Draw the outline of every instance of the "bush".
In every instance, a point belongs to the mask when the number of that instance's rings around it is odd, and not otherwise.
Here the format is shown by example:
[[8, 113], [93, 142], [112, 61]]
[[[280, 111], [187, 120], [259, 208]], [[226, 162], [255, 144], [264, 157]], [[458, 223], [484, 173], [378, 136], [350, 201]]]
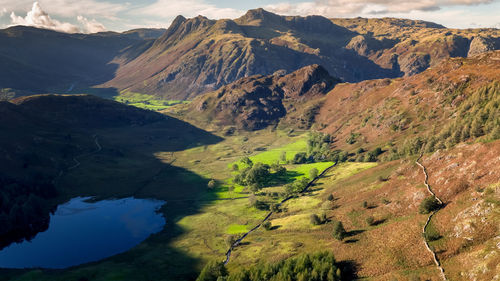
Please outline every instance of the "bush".
[[208, 182], [207, 186], [209, 189], [213, 189], [215, 188], [217, 184], [215, 180], [213, 179], [212, 179]]
[[334, 199], [334, 198], [333, 194], [329, 194], [327, 198], [328, 201], [333, 201]]
[[367, 225], [371, 226], [374, 225], [375, 221], [374, 217], [372, 216], [368, 216], [370, 217], [367, 217], [365, 221], [366, 221]]
[[332, 201], [326, 201], [322, 203], [321, 208], [321, 209], [326, 210], [332, 210], [334, 206]]
[[284, 151], [282, 152], [281, 152], [280, 156], [280, 160], [285, 163], [286, 163], [287, 159], [286, 156], [286, 152]]
[[311, 214], [310, 217], [310, 221], [312, 225], [320, 225], [321, 223], [321, 221], [318, 215], [314, 214]]
[[233, 164], [232, 166], [232, 170], [234, 171], [238, 171], [239, 170], [239, 166], [237, 164]]
[[269, 221], [265, 221], [262, 225], [264, 229], [269, 231], [270, 229], [271, 231], [272, 225], [270, 221]]
[[347, 233], [346, 232], [341, 221], [335, 221], [333, 224], [332, 236], [336, 239], [341, 241], [342, 240], [345, 238]]
[[434, 211], [439, 209], [441, 206], [438, 200], [433, 196], [429, 196], [423, 200], [419, 208], [419, 212], [422, 214], [427, 214]]
[[309, 172], [309, 177], [312, 181], [314, 179], [318, 176], [318, 172], [319, 173], [317, 168], [312, 168]]
[[306, 154], [307, 153], [301, 152], [297, 153], [296, 153], [292, 161], [293, 164], [302, 164], [306, 163], [308, 158]]

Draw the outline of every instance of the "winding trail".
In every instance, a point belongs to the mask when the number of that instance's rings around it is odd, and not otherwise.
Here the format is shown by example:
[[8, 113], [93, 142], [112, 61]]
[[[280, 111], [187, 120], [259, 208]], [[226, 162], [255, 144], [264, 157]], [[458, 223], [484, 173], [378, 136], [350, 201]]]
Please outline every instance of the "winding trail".
[[[274, 211], [270, 211], [267, 215], [262, 221], [249, 231], [245, 233], [231, 245], [226, 253], [226, 258], [223, 265], [227, 265], [229, 263], [232, 252], [234, 249], [236, 247], [250, 234], [256, 230], [265, 222], [270, 218]], [[320, 174], [315, 178], [308, 183], [306, 187], [299, 192], [299, 194], [303, 194], [305, 192], [312, 186], [313, 186], [316, 181], [322, 177], [330, 170], [338, 164], [336, 162], [335, 164], [327, 168]], [[295, 197], [295, 195], [291, 195], [284, 199], [279, 203], [276, 205], [280, 208], [282, 204]]]
[[[427, 250], [432, 254], [434, 262], [440, 271], [441, 278], [446, 281], [447, 281], [447, 279], [443, 268], [436, 254], [430, 247], [425, 237], [426, 229], [431, 221], [432, 217], [440, 210], [436, 210], [436, 211], [431, 212], [424, 226], [423, 227], [422, 232], [424, 239], [424, 243], [426, 247]], [[442, 200], [438, 197], [436, 195], [432, 190], [429, 184], [428, 183], [428, 174], [426, 169], [424, 165], [419, 162], [420, 160], [423, 156], [423, 154], [421, 154], [419, 158], [416, 160], [416, 164], [421, 167], [425, 176], [425, 178], [424, 183], [427, 188], [428, 192], [442, 205], [443, 204]]]

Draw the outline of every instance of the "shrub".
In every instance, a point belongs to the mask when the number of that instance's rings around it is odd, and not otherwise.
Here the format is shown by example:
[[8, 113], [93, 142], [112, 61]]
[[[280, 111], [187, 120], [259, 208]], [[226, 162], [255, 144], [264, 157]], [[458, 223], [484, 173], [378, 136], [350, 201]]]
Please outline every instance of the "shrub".
[[319, 173], [317, 168], [312, 168], [309, 172], [309, 178], [312, 180], [316, 178], [316, 176], [317, 178]]
[[366, 209], [368, 208], [368, 204], [367, 201], [365, 201], [362, 203], [362, 207]]
[[233, 164], [232, 166], [232, 170], [234, 171], [238, 171], [239, 170], [239, 166], [237, 164]]
[[368, 216], [370, 217], [367, 217], [365, 221], [366, 221], [367, 225], [371, 226], [374, 225], [375, 221], [374, 217], [372, 216]]
[[247, 157], [245, 157], [240, 160], [240, 161], [250, 167], [254, 166], [253, 165], [253, 163], [251, 159]]
[[332, 236], [336, 239], [341, 241], [342, 240], [346, 237], [346, 232], [341, 221], [335, 221], [333, 224]]
[[292, 161], [293, 164], [302, 164], [307, 162], [307, 157], [306, 153], [302, 152], [298, 152], [300, 153], [296, 153]]
[[325, 210], [329, 210], [333, 209], [333, 202], [331, 201], [326, 201], [322, 203], [321, 208], [321, 209]]
[[286, 152], [284, 151], [282, 152], [281, 152], [280, 156], [280, 160], [285, 163], [286, 163], [287, 159], [286, 156]]
[[328, 201], [333, 201], [334, 199], [334, 198], [333, 194], [329, 194], [327, 198]]
[[217, 184], [215, 180], [213, 179], [212, 179], [208, 182], [207, 186], [209, 189], [213, 189], [215, 188]]
[[441, 206], [438, 200], [433, 196], [429, 196], [423, 200], [419, 208], [419, 212], [422, 214], [427, 214], [434, 211], [439, 209]]
[[314, 214], [311, 214], [310, 217], [310, 221], [312, 225], [320, 225], [321, 223], [321, 221], [318, 215]]
[[265, 230], [271, 230], [272, 226], [271, 222], [269, 221], [265, 221], [262, 225]]

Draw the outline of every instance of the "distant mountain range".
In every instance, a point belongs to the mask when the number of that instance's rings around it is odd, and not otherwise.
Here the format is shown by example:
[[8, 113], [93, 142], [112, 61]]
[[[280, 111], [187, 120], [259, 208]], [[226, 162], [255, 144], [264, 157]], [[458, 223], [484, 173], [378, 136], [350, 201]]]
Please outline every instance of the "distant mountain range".
[[449, 29], [434, 23], [393, 18], [371, 19], [358, 18], [350, 19], [329, 19], [319, 16], [298, 17], [280, 16], [257, 8], [234, 20], [211, 20], [201, 16], [189, 20], [179, 15], [167, 30], [156, 29], [141, 29], [120, 33], [109, 32], [86, 35], [61, 33], [27, 27], [12, 27], [0, 31], [0, 60], [4, 66], [0, 71], [0, 87], [21, 94], [25, 91], [36, 93], [54, 92], [59, 93], [75, 93], [90, 92], [102, 95], [117, 95], [123, 91], [154, 95], [166, 99], [192, 99], [201, 93], [214, 90], [242, 78], [258, 74], [268, 75], [280, 70], [290, 73], [303, 67], [313, 64], [321, 65], [333, 76], [347, 82], [357, 82], [370, 79], [409, 76], [419, 73], [448, 57], [465, 57], [500, 48], [500, 31], [496, 29], [475, 29], [463, 30]]

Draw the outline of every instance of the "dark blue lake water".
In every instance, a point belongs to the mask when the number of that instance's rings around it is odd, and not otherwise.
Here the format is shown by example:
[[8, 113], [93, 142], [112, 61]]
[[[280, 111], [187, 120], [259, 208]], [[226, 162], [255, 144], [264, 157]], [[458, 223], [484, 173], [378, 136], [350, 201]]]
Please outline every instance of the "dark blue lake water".
[[142, 242], [149, 236], [162, 230], [165, 224], [165, 218], [157, 211], [165, 202], [161, 201], [130, 198], [115, 200], [109, 200], [94, 202], [86, 202], [87, 198], [79, 197], [59, 206], [56, 211], [51, 217], [48, 230], [37, 235], [33, 240], [13, 244], [0, 251], [0, 268], [30, 268], [34, 267], [51, 268], [63, 268], [99, 260], [125, 251]]

